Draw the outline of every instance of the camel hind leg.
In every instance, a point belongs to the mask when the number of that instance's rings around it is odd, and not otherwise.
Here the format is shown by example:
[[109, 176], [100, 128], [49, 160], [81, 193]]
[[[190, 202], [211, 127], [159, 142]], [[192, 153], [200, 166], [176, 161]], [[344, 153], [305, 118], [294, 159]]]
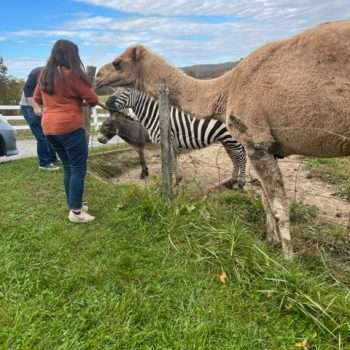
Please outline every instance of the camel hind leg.
[[289, 218], [289, 212], [288, 203], [284, 187], [283, 180], [277, 161], [274, 156], [268, 153], [269, 147], [264, 147], [269, 144], [267, 142], [265, 145], [261, 144], [248, 146], [248, 155], [262, 183], [265, 196], [264, 202], [267, 218], [267, 233], [269, 241], [277, 241], [275, 240], [280, 239], [284, 256], [288, 259], [292, 258], [293, 254], [292, 244], [290, 235]]
[[267, 237], [270, 242], [281, 242], [284, 257], [290, 260], [293, 256], [293, 252], [289, 224], [289, 209], [282, 176], [277, 161], [271, 152], [274, 148], [276, 141], [271, 134], [269, 125], [264, 115], [261, 115], [261, 110], [259, 107], [256, 113], [250, 111], [250, 115], [255, 117], [247, 118], [243, 120], [233, 113], [227, 113], [226, 125], [232, 136], [236, 135], [239, 141], [244, 145], [250, 161], [261, 181], [263, 189], [264, 197], [263, 202], [266, 214], [267, 233]]

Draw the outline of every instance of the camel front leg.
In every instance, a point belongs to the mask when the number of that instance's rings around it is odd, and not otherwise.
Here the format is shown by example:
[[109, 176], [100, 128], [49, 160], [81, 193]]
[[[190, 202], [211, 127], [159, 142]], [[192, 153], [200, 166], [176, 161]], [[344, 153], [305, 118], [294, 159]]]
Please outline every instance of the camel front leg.
[[283, 180], [277, 161], [273, 155], [269, 154], [267, 150], [270, 147], [265, 147], [261, 145], [248, 146], [248, 151], [249, 157], [262, 183], [264, 191], [265, 197], [263, 202], [265, 207], [267, 218], [267, 227], [268, 239], [271, 241], [277, 241], [278, 239], [281, 241], [283, 253], [285, 258], [290, 259], [293, 257], [293, 251], [290, 233], [289, 220], [289, 212], [288, 203], [284, 187]]
[[281, 242], [276, 225], [276, 221], [273, 214], [273, 211], [269, 202], [267, 198], [267, 192], [266, 194], [264, 187], [262, 190], [263, 192], [261, 197], [266, 216], [266, 228], [267, 236], [266, 238], [268, 242], [269, 243], [273, 245], [279, 245]]

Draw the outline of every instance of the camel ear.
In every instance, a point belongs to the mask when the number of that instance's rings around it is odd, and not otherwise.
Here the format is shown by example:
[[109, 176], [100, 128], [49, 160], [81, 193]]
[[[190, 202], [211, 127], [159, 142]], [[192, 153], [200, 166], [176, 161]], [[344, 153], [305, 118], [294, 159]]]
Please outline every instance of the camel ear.
[[134, 62], [140, 61], [143, 56], [144, 50], [145, 49], [141, 46], [137, 46], [133, 48], [131, 52], [131, 57]]

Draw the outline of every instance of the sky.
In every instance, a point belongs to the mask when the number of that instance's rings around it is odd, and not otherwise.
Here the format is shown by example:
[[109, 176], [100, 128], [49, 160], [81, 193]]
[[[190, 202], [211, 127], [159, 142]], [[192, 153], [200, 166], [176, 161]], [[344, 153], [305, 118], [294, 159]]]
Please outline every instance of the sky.
[[179, 66], [208, 63], [217, 63], [238, 60], [265, 43], [289, 37], [324, 22], [343, 19], [350, 19], [350, 0], [131, 0], [10, 0], [2, 0], [0, 18], [0, 57], [3, 57], [11, 75], [17, 78], [25, 78], [32, 68], [45, 64], [53, 43], [62, 38], [71, 40], [78, 44], [83, 62], [87, 65], [94, 65], [98, 67], [110, 61], [131, 45], [142, 44], [161, 55], [170, 63]]

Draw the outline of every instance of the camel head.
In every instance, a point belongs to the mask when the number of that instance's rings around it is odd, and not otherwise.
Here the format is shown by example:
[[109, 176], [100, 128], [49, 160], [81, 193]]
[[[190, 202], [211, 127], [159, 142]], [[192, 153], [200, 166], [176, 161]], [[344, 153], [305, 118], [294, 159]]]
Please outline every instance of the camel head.
[[105, 86], [115, 87], [122, 86], [130, 86], [137, 87], [139, 83], [140, 72], [143, 58], [146, 50], [143, 46], [139, 45], [130, 47], [123, 53], [119, 56], [111, 63], [106, 64], [100, 68], [97, 74], [96, 81], [96, 87], [101, 88]]

